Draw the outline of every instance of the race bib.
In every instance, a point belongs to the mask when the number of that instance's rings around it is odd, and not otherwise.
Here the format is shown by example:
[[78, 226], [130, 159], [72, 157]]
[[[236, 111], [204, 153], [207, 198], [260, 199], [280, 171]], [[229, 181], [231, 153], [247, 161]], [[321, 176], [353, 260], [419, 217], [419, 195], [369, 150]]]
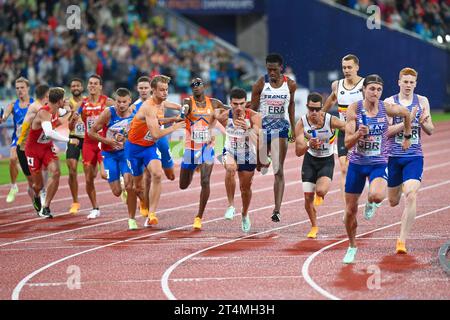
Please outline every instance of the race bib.
[[[411, 136], [412, 134], [410, 141], [411, 141], [411, 145], [418, 144], [419, 142], [419, 131], [420, 129], [418, 125], [414, 124], [412, 125]], [[395, 138], [395, 142], [398, 144], [402, 144], [404, 139], [404, 133], [403, 131], [396, 134]]]
[[285, 107], [283, 106], [268, 106], [267, 114], [272, 118], [284, 118], [285, 116]]
[[151, 131], [147, 131], [146, 135], [144, 136], [144, 140], [147, 141], [153, 141], [153, 138], [150, 132]]
[[357, 153], [358, 153], [365, 156], [377, 156], [381, 155], [382, 136], [378, 135], [373, 135], [375, 136], [368, 136], [368, 137], [364, 139], [358, 140], [357, 145]]
[[86, 121], [87, 125], [87, 128], [89, 132], [93, 126], [95, 122], [98, 117], [99, 116], [90, 116], [92, 117], [88, 117]]
[[79, 136], [83, 136], [85, 133], [85, 127], [83, 122], [77, 122], [75, 126], [75, 127], [74, 131], [75, 135]]
[[230, 138], [230, 144], [233, 149], [238, 150], [244, 150], [246, 147], [245, 139]]
[[194, 127], [192, 131], [192, 140], [196, 143], [206, 143], [210, 141], [210, 133], [208, 127]]

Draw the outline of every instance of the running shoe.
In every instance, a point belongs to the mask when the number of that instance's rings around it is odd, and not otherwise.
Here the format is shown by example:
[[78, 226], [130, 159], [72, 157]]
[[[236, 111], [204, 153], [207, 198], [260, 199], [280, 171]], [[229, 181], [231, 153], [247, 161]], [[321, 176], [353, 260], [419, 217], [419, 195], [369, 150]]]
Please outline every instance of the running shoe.
[[87, 219], [94, 219], [98, 218], [101, 214], [99, 209], [93, 209], [92, 211], [91, 209], [89, 216], [88, 214]]
[[11, 186], [11, 188], [7, 196], [6, 201], [8, 203], [13, 203], [19, 190], [17, 185], [13, 185], [15, 186]]
[[381, 206], [381, 203], [373, 203], [367, 202], [365, 206], [364, 215], [365, 220], [369, 221], [370, 220], [372, 219], [376, 212], [377, 208]]
[[317, 206], [315, 207], [322, 205], [322, 204], [324, 200], [324, 198], [319, 196], [316, 193], [314, 196], [314, 203], [313, 201], [314, 206]]
[[317, 227], [312, 227], [310, 231], [307, 235], [307, 238], [315, 239], [317, 236], [317, 235], [319, 228]]
[[357, 251], [357, 248], [355, 247], [349, 247], [343, 260], [343, 263], [348, 264], [354, 263], [355, 256]]
[[405, 242], [403, 242], [399, 239], [397, 239], [396, 248], [397, 255], [398, 254], [407, 254], [407, 250], [406, 247]]
[[79, 209], [80, 209], [80, 203], [76, 202], [73, 202], [70, 208], [69, 213], [72, 214], [77, 214]]
[[128, 219], [128, 230], [137, 230], [138, 228], [138, 227], [137, 223], [135, 219]]
[[250, 230], [251, 226], [251, 222], [248, 213], [245, 217], [243, 214], [242, 219], [242, 230], [243, 232], [248, 233]]
[[280, 222], [280, 217], [281, 215], [279, 211], [275, 210], [274, 209], [272, 216], [271, 215], [271, 220], [274, 222]]
[[51, 214], [49, 207], [44, 207], [38, 212], [38, 216], [46, 218], [50, 218], [50, 219], [54, 217]]
[[37, 213], [39, 214], [40, 210], [41, 212], [42, 206], [41, 200], [39, 196], [34, 196], [33, 199], [33, 206]]
[[194, 229], [199, 230], [202, 228], [202, 219], [199, 217], [195, 217], [194, 221], [193, 226]]
[[235, 214], [235, 208], [233, 206], [229, 206], [231, 207], [228, 207], [225, 213], [224, 218], [227, 220], [233, 220], [233, 218]]

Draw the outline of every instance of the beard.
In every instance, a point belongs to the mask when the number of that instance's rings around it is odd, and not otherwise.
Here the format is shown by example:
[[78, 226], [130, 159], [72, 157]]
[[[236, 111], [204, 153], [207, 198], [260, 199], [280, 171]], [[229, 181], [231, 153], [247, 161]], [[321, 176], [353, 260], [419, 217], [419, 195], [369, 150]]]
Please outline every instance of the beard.
[[81, 96], [82, 91], [80, 90], [73, 90], [75, 91], [71, 91], [71, 93], [74, 97], [78, 97]]

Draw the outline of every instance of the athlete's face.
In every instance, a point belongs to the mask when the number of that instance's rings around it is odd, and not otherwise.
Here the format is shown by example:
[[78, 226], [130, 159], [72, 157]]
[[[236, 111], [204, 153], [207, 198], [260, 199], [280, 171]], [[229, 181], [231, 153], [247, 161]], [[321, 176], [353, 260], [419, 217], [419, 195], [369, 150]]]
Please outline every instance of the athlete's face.
[[89, 94], [92, 95], [100, 95], [102, 91], [102, 85], [100, 84], [100, 80], [96, 78], [90, 78], [88, 82], [88, 86]]
[[267, 73], [271, 82], [275, 82], [279, 80], [281, 76], [282, 68], [280, 64], [279, 63], [267, 62], [266, 65]]
[[47, 104], [49, 100], [49, 91], [47, 91], [47, 92], [42, 100], [41, 99], [42, 104]]
[[29, 88], [25, 82], [19, 81], [21, 82], [16, 82], [15, 86], [16, 88], [16, 94], [19, 99], [23, 99], [24, 98], [28, 95], [29, 89]]
[[116, 101], [116, 105], [120, 113], [125, 113], [128, 109], [131, 103], [131, 97], [127, 95], [126, 97], [117, 96]]
[[414, 93], [414, 88], [415, 90], [417, 78], [415, 76], [411, 75], [402, 75], [399, 80], [398, 83], [400, 88], [400, 92], [405, 95], [409, 96], [410, 94]]
[[82, 85], [79, 81], [72, 81], [71, 85], [70, 86], [71, 94], [75, 97], [79, 97], [84, 90], [84, 89]]
[[203, 94], [204, 92], [204, 85], [202, 79], [198, 78], [196, 78], [192, 80], [190, 86], [195, 96], [199, 96]]
[[352, 60], [347, 60], [349, 61], [343, 60], [342, 63], [342, 71], [344, 75], [344, 77], [348, 79], [356, 76], [359, 70], [359, 65], [357, 64]]
[[139, 94], [139, 96], [142, 100], [146, 100], [150, 95], [151, 94], [151, 90], [150, 83], [145, 81], [141, 82], [139, 82], [137, 86], [137, 90]]
[[168, 84], [166, 83], [158, 82], [156, 87], [153, 91], [153, 95], [159, 100], [163, 101], [167, 99], [168, 95]]
[[383, 89], [383, 86], [380, 84], [374, 83], [370, 83], [372, 84], [369, 84], [365, 87], [363, 87], [364, 98], [370, 102], [372, 103], [376, 103], [381, 97]]
[[320, 101], [318, 102], [308, 101], [307, 105], [308, 113], [309, 118], [314, 120], [318, 120], [321, 114], [322, 103]]
[[236, 98], [232, 98], [230, 103], [234, 114], [235, 114], [239, 117], [244, 115], [246, 103], [247, 103], [246, 98], [240, 98], [242, 99]]

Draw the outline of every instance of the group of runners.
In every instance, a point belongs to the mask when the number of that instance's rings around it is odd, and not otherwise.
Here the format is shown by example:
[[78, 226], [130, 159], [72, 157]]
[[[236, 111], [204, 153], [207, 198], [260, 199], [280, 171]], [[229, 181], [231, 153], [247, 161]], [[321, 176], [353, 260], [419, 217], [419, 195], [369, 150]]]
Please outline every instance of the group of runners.
[[[283, 74], [283, 59], [278, 53], [266, 56], [267, 74], [254, 83], [250, 101], [242, 88], [233, 88], [229, 95], [229, 105], [205, 95], [205, 84], [201, 78], [191, 79], [192, 94], [179, 104], [168, 100], [170, 78], [166, 76], [140, 77], [137, 82], [138, 100], [132, 103], [132, 93], [126, 88], [116, 89], [113, 100], [102, 93], [102, 77], [95, 75], [89, 76], [86, 97], [82, 79], [71, 79], [69, 98], [63, 88], [37, 85], [34, 99], [30, 97], [28, 80], [22, 77], [16, 80], [17, 100], [7, 106], [0, 121], [4, 121], [12, 114], [14, 122], [10, 162], [11, 189], [5, 201], [13, 202], [18, 191], [16, 182], [19, 163], [28, 181], [28, 193], [38, 216], [52, 218], [50, 206], [59, 184], [60, 168], [53, 141], [67, 142], [66, 157], [72, 201], [68, 212], [76, 215], [79, 210], [77, 168], [81, 155], [85, 177], [85, 188], [92, 206], [87, 218], [96, 220], [101, 214], [94, 183], [99, 171], [102, 178], [107, 180], [114, 195], [122, 198], [128, 209], [128, 229], [139, 229], [135, 217], [138, 206], [141, 215], [146, 217], [144, 227], [158, 224], [157, 211], [164, 177], [175, 181], [174, 163], [170, 150], [169, 135], [178, 130], [185, 130], [185, 145], [179, 175], [179, 189], [187, 189], [192, 182], [195, 172], [199, 172], [201, 189], [198, 210], [194, 218], [193, 229], [201, 229], [203, 217], [210, 193], [210, 180], [216, 158], [220, 158], [225, 170], [225, 186], [228, 202], [224, 218], [231, 221], [236, 215], [235, 196], [237, 172], [242, 201], [241, 228], [245, 233], [251, 230], [249, 211], [252, 195], [252, 182], [256, 170], [266, 175], [271, 165], [274, 178], [274, 206], [271, 216], [273, 223], [282, 221], [281, 209], [285, 188], [284, 164], [290, 141], [295, 144], [295, 154], [303, 159], [301, 172], [306, 211], [312, 224], [307, 238], [318, 238], [317, 211], [329, 191], [334, 171], [334, 155], [337, 150], [340, 168], [340, 185], [345, 207], [344, 223], [349, 240], [349, 247], [343, 260], [344, 264], [354, 262], [357, 250], [356, 241], [358, 202], [368, 180], [368, 195], [363, 215], [369, 221], [388, 194], [390, 206], [397, 206], [403, 193], [405, 198], [400, 235], [396, 244], [396, 253], [406, 253], [406, 241], [416, 214], [416, 196], [421, 183], [423, 168], [422, 131], [431, 136], [434, 128], [427, 98], [414, 93], [418, 76], [413, 68], [404, 68], [399, 73], [399, 93], [381, 101], [384, 83], [379, 75], [358, 76], [359, 59], [351, 53], [342, 58], [343, 79], [332, 82], [331, 93], [324, 103], [321, 93], [313, 92], [307, 96], [307, 111], [296, 123], [294, 98], [297, 87], [296, 82]], [[215, 156], [215, 128], [226, 135], [221, 157]], [[69, 137], [62, 135], [54, 129], [66, 120], [70, 131]], [[327, 112], [337, 103], [339, 118]]]

